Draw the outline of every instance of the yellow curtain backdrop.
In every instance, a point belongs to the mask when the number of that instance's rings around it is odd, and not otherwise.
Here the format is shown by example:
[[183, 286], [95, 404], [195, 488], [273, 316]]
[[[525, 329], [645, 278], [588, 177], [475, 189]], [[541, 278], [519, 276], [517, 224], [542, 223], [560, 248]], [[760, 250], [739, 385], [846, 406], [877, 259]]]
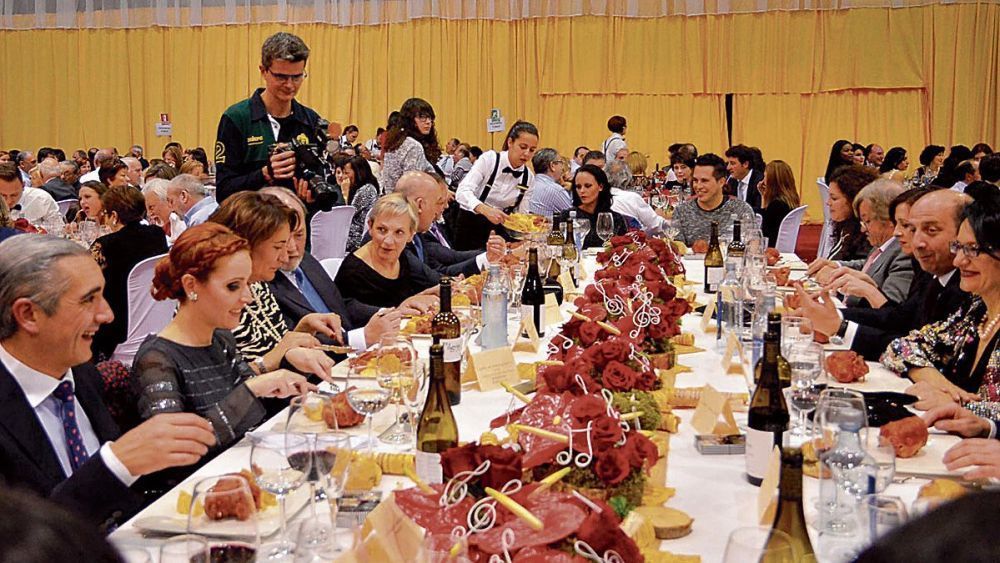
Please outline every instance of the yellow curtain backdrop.
[[499, 107], [509, 122], [522, 117], [538, 124], [543, 144], [567, 153], [580, 144], [598, 148], [607, 134], [604, 124], [611, 114], [629, 117], [628, 145], [648, 155], [651, 163], [666, 164], [666, 149], [672, 142], [691, 141], [704, 152], [726, 149], [725, 95], [733, 93], [733, 141], [762, 147], [766, 159], [783, 159], [792, 164], [807, 203], [818, 204], [813, 183], [823, 171], [830, 145], [837, 138], [904, 146], [914, 153], [927, 143], [950, 144], [1000, 141], [1000, 3], [886, 8], [647, 18], [591, 16], [522, 19], [514, 21], [422, 19], [393, 24], [341, 27], [325, 24], [271, 24], [135, 29], [0, 31], [0, 55], [7, 63], [0, 91], [0, 147], [36, 148], [47, 145], [73, 148], [141, 143], [153, 157], [168, 139], [154, 136], [154, 123], [166, 112], [174, 123], [174, 138], [187, 146], [213, 147], [219, 115], [228, 105], [247, 96], [260, 82], [257, 66], [262, 39], [281, 29], [303, 36], [313, 52], [300, 99], [329, 119], [359, 125], [365, 139], [409, 96], [422, 96], [436, 107], [441, 140], [454, 136], [484, 147], [500, 146], [502, 134], [491, 138], [484, 128], [490, 108]]

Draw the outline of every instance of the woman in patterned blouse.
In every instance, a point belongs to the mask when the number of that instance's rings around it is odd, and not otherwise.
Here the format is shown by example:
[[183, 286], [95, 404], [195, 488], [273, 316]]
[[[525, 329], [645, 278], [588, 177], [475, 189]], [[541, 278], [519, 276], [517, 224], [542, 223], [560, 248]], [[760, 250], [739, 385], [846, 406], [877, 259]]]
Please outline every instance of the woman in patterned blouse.
[[251, 274], [252, 264], [247, 241], [220, 224], [206, 223], [187, 230], [179, 237], [169, 254], [158, 262], [151, 291], [157, 300], [174, 299], [179, 302], [176, 317], [158, 334], [149, 336], [142, 344], [133, 365], [134, 381], [138, 388], [140, 416], [144, 419], [166, 412], [195, 412], [210, 421], [216, 436], [216, 449], [224, 448], [242, 437], [245, 432], [263, 420], [265, 410], [258, 397], [286, 397], [312, 388], [301, 375], [284, 369], [258, 374], [245, 362], [230, 331], [239, 323], [243, 308], [252, 301], [248, 283]]
[[233, 331], [240, 352], [259, 374], [277, 369], [286, 362], [300, 372], [314, 374], [323, 379], [329, 379], [334, 362], [321, 351], [314, 348], [320, 344], [315, 333], [321, 333], [340, 343], [343, 333], [339, 317], [334, 313], [305, 315], [291, 331], [286, 324], [275, 297], [265, 283], [272, 280], [282, 264], [288, 260], [288, 246], [295, 243], [290, 233], [297, 227], [298, 215], [273, 195], [246, 191], [228, 197], [209, 220], [224, 225], [249, 242], [253, 268], [249, 281], [253, 300], [243, 310], [239, 324]]
[[346, 251], [350, 253], [358, 249], [362, 243], [365, 221], [380, 192], [379, 183], [373, 174], [367, 160], [360, 156], [354, 156], [335, 169], [339, 184], [348, 204], [356, 208], [349, 229]]
[[916, 407], [923, 409], [959, 402], [975, 414], [993, 419], [1000, 419], [1000, 352], [998, 348], [1000, 321], [1000, 197], [995, 186], [982, 182], [975, 182], [965, 191], [975, 199], [965, 210], [956, 241], [951, 244], [962, 290], [973, 294], [972, 301], [944, 321], [928, 325], [892, 342], [881, 358], [883, 364], [897, 373], [908, 376], [917, 383], [907, 391], [921, 398]]
[[431, 105], [422, 98], [410, 98], [403, 103], [398, 120], [394, 123], [390, 123], [383, 150], [383, 165], [381, 183], [384, 195], [393, 192], [397, 181], [406, 172], [412, 170], [441, 173], [432, 163], [438, 162], [441, 152], [434, 123], [436, 116]]

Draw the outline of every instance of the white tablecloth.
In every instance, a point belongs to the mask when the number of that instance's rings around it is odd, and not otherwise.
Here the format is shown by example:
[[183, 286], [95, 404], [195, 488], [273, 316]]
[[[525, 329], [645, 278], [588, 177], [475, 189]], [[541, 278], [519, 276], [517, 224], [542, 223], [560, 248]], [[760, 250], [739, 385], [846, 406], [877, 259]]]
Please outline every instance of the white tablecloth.
[[[729, 532], [739, 526], [755, 525], [758, 488], [751, 485], [744, 478], [744, 455], [700, 455], [694, 447], [694, 432], [689, 423], [693, 410], [678, 410], [682, 422], [678, 433], [671, 436], [666, 485], [676, 488], [676, 495], [667, 504], [686, 512], [694, 519], [692, 534], [682, 538], [662, 542], [662, 549], [681, 554], [698, 554], [706, 562], [721, 561]], [[676, 380], [676, 387], [700, 387], [708, 383], [720, 391], [747, 392], [747, 385], [744, 377], [723, 374], [714, 334], [700, 331], [700, 315], [692, 314], [682, 319], [684, 332], [694, 333], [696, 345], [707, 351], [679, 356], [679, 363], [692, 368], [692, 372], [679, 374]], [[472, 441], [489, 429], [490, 420], [506, 411], [511, 402], [510, 395], [501, 390], [484, 393], [465, 387], [461, 402], [454, 410], [462, 441]], [[190, 489], [194, 480], [248, 467], [250, 448], [244, 440], [205, 465], [180, 487]], [[110, 538], [119, 546], [144, 546], [154, 553], [161, 539], [143, 537], [133, 525], [135, 520], [148, 515], [149, 508], [114, 532]], [[903, 390], [907, 383], [875, 363], [869, 363], [872, 370], [865, 384], [858, 386], [866, 390]], [[914, 498], [919, 484], [925, 480], [892, 485], [886, 493], [900, 496], [908, 503]], [[688, 279], [700, 283], [703, 279], [703, 262], [685, 258]], [[388, 426], [394, 413], [391, 406], [374, 418], [376, 434]], [[411, 484], [405, 478], [386, 476], [381, 484], [384, 491]], [[543, 359], [544, 349], [539, 354], [515, 353], [518, 363]], [[807, 499], [816, 497], [816, 480], [807, 477], [804, 486]], [[283, 424], [285, 416], [283, 412], [263, 425]], [[593, 273], [596, 265], [593, 257], [589, 256], [585, 265], [588, 272]], [[365, 433], [365, 425], [351, 431], [359, 436]], [[745, 415], [737, 412], [737, 422], [745, 423]], [[807, 517], [811, 511], [812, 500], [807, 500]], [[799, 261], [792, 255], [786, 255], [786, 261]], [[418, 351], [426, 352], [426, 345], [417, 345]], [[562, 308], [566, 312], [572, 305], [568, 301]], [[819, 545], [814, 534], [814, 546]]]

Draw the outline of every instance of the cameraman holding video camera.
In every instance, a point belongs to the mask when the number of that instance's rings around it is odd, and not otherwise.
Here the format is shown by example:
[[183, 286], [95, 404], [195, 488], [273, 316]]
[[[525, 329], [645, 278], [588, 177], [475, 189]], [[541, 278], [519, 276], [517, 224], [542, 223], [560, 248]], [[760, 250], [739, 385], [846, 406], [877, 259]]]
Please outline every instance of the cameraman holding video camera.
[[217, 197], [220, 203], [228, 196], [241, 191], [257, 190], [270, 184], [292, 188], [313, 209], [326, 209], [344, 202], [339, 188], [328, 180], [329, 167], [326, 161], [327, 123], [313, 110], [299, 103], [294, 99], [307, 75], [305, 67], [310, 51], [300, 37], [280, 31], [266, 39], [262, 46], [260, 71], [266, 87], [256, 90], [251, 97], [229, 107], [222, 115], [218, 128], [215, 150]]

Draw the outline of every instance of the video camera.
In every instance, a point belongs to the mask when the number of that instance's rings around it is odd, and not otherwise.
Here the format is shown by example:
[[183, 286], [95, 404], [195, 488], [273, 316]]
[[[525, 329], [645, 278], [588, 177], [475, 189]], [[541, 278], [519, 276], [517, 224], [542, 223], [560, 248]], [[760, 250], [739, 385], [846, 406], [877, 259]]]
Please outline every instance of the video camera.
[[286, 143], [281, 143], [274, 145], [273, 152], [278, 153], [290, 151], [294, 152], [296, 160], [296, 166], [294, 177], [308, 182], [314, 197], [318, 199], [324, 196], [342, 200], [343, 196], [338, 186], [328, 182], [328, 155], [327, 148], [329, 141], [327, 133], [328, 121], [320, 118], [313, 133], [318, 142], [317, 144], [305, 143], [296, 138]]

